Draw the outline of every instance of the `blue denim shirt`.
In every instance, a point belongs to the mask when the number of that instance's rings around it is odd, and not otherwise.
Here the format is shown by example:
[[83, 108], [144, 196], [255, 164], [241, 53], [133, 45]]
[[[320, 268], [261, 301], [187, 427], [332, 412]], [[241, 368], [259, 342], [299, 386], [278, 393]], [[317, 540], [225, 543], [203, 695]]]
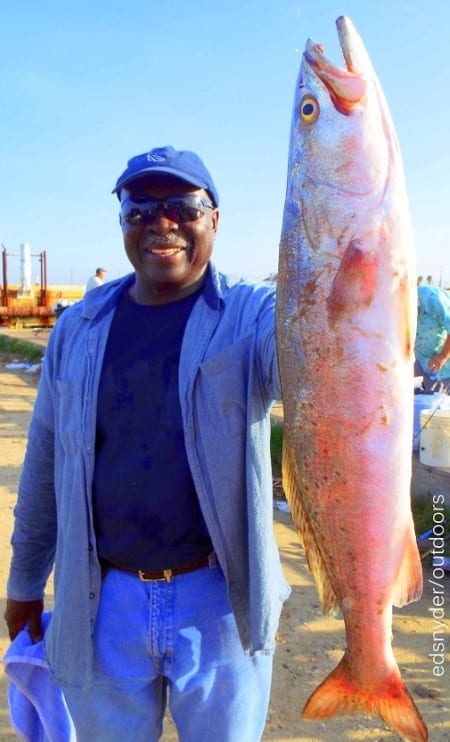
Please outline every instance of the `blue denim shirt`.
[[[270, 454], [270, 405], [281, 396], [276, 354], [274, 320], [275, 293], [273, 287], [231, 281], [210, 266], [206, 287], [194, 305], [184, 334], [179, 369], [179, 387], [187, 455], [203, 515], [227, 582], [229, 596], [245, 652], [272, 652], [282, 604], [289, 594], [273, 533], [273, 508]], [[96, 550], [91, 487], [94, 469], [97, 393], [109, 328], [119, 297], [135, 279], [133, 274], [100, 287], [62, 314], [50, 336], [31, 424], [15, 513], [12, 562], [8, 584], [8, 596], [19, 601], [41, 598], [54, 565], [55, 607], [45, 640], [47, 658], [58, 683], [89, 688], [92, 663], [92, 637], [101, 586], [101, 572]]]

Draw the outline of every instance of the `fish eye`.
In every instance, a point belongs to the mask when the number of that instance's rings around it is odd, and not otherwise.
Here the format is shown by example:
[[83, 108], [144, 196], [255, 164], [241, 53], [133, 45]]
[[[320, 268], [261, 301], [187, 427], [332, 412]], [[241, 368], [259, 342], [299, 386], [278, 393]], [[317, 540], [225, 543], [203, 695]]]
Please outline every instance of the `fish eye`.
[[300, 102], [300, 115], [301, 119], [304, 123], [309, 124], [313, 123], [317, 120], [320, 111], [320, 107], [317, 99], [310, 95], [305, 95]]

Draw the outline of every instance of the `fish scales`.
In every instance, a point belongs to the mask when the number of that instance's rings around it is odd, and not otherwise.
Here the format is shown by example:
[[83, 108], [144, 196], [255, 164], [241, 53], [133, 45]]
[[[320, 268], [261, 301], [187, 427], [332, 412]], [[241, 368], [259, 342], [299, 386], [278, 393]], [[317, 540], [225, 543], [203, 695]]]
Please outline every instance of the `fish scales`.
[[400, 149], [386, 100], [361, 38], [348, 18], [340, 17], [336, 24], [346, 67], [336, 67], [327, 59], [321, 46], [307, 40], [295, 92], [277, 286], [277, 336], [284, 411], [283, 486], [326, 614], [342, 611], [346, 632], [346, 648], [341, 662], [308, 699], [302, 714], [306, 718], [327, 718], [338, 713], [376, 712], [406, 740], [423, 742], [429, 738], [426, 727], [403, 681], [391, 647], [392, 607], [419, 599], [422, 589], [422, 570], [414, 532], [410, 500], [413, 399], [413, 346], [417, 313], [413, 238]]

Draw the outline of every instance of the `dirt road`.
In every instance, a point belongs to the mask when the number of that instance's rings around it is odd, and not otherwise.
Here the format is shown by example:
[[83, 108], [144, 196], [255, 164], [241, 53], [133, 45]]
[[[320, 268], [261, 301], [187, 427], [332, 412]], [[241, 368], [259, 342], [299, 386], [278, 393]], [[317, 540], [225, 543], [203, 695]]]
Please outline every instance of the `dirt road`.
[[[341, 621], [322, 616], [314, 587], [288, 513], [274, 508], [274, 527], [286, 576], [292, 587], [292, 596], [286, 604], [279, 629], [272, 696], [269, 715], [263, 739], [281, 742], [399, 742], [399, 737], [388, 729], [377, 719], [371, 720], [361, 716], [333, 719], [324, 724], [300, 721], [300, 711], [307, 697], [339, 660], [344, 646], [344, 634]], [[432, 612], [433, 602], [432, 568], [428, 565], [425, 569], [425, 594], [420, 602], [395, 612], [393, 634], [394, 650], [405, 680], [428, 726], [432, 742], [450, 741], [450, 655], [444, 660], [442, 677], [438, 678], [432, 672], [436, 666], [430, 656], [437, 624]], [[17, 484], [24, 453], [26, 436], [35, 397], [37, 379], [35, 375], [5, 369], [5, 359], [0, 358], [0, 595], [2, 615], [4, 610], [5, 584], [10, 556], [9, 542], [12, 524], [12, 510], [16, 499]], [[9, 724], [6, 696], [7, 680], [0, 672], [0, 742], [17, 739]], [[450, 636], [450, 574], [437, 581], [445, 592], [444, 620], [447, 650]], [[172, 722], [168, 718], [163, 738], [164, 742], [173, 742], [177, 739]], [[0, 651], [3, 656], [8, 643], [5, 627], [0, 621]]]

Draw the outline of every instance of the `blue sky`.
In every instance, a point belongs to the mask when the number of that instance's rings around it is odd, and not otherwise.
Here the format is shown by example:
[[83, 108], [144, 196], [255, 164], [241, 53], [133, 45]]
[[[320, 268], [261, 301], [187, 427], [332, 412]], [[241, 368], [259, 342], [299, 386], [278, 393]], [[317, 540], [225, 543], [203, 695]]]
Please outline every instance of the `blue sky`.
[[[418, 272], [450, 286], [450, 150], [449, 146], [450, 68], [447, 43], [450, 36], [450, 2], [446, 0], [340, 0], [235, 0], [189, 3], [184, 0], [75, 0], [12, 0], [2, 5], [0, 60], [1, 77], [0, 156], [1, 167], [0, 240], [10, 253], [19, 253], [21, 243], [30, 242], [32, 254], [47, 250], [48, 283], [83, 284], [98, 264], [108, 268], [108, 279], [127, 273], [130, 268], [123, 251], [113, 186], [131, 156], [165, 144], [198, 152], [212, 173], [221, 198], [221, 219], [214, 257], [222, 271], [258, 279], [276, 270], [286, 179], [289, 129], [295, 82], [306, 38], [324, 44], [327, 55], [337, 62], [341, 59], [334, 20], [340, 15], [348, 15], [363, 38], [388, 99], [403, 152], [416, 243]], [[18, 256], [8, 257], [9, 282], [19, 282], [20, 263]], [[33, 257], [33, 281], [40, 271], [37, 259]]]

